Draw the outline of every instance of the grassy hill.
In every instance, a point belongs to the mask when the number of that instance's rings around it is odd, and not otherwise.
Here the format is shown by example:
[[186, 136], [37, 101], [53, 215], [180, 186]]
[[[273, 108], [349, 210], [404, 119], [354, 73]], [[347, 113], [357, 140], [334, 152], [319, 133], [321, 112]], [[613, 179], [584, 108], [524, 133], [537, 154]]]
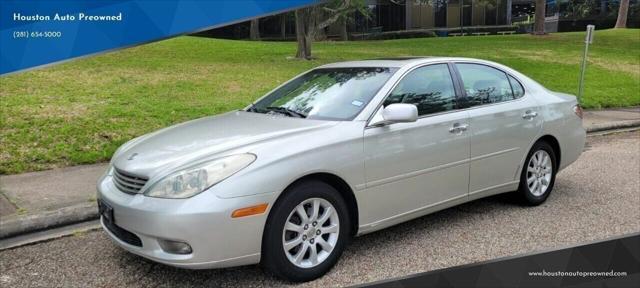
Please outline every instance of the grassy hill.
[[[482, 58], [506, 64], [530, 76], [550, 89], [576, 94], [584, 37], [582, 33], [559, 33], [541, 37], [527, 35], [433, 38], [360, 42], [328, 42], [314, 44], [315, 61], [302, 61], [287, 58], [295, 54], [295, 42], [255, 42], [222, 40], [192, 37], [181, 37], [0, 78], [0, 174], [10, 174], [69, 165], [106, 161], [120, 144], [134, 137], [174, 123], [240, 108], [296, 74], [324, 63], [353, 59], [414, 55], [457, 56]], [[591, 49], [583, 105], [588, 108], [640, 105], [640, 30], [598, 30]]]

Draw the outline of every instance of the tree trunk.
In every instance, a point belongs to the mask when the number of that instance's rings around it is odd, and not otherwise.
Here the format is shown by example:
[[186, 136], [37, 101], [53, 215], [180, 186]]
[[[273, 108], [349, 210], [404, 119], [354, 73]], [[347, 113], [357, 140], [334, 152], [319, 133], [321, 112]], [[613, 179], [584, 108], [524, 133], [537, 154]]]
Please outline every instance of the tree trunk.
[[296, 58], [303, 59], [310, 59], [311, 55], [311, 42], [313, 39], [308, 35], [306, 27], [308, 26], [309, 19], [310, 13], [304, 9], [299, 9], [295, 11], [296, 29], [297, 50], [296, 54]]
[[285, 13], [283, 13], [280, 18], [281, 25], [280, 29], [282, 41], [286, 39], [286, 18], [287, 14]]
[[544, 35], [545, 33], [544, 25], [545, 19], [545, 9], [546, 1], [544, 0], [536, 0], [535, 5], [535, 13], [534, 34], [537, 35]]
[[312, 50], [313, 37], [315, 37], [311, 35], [307, 35], [306, 37], [305, 35], [305, 44], [304, 48], [306, 57], [304, 58], [308, 60], [312, 59], [312, 53], [311, 48]]
[[250, 40], [260, 40], [259, 29], [259, 19], [255, 19], [250, 21]]
[[348, 41], [347, 21], [347, 19], [346, 18], [342, 18], [342, 20], [340, 20], [340, 37], [342, 41]]
[[347, 13], [353, 12], [349, 6], [344, 6], [352, 3], [347, 0], [344, 2], [340, 2], [339, 11], [331, 14], [327, 14], [323, 7], [312, 7], [299, 9], [295, 11], [297, 48], [296, 57], [303, 59], [311, 59], [312, 57], [311, 50], [313, 41], [326, 35], [324, 29], [337, 21]]
[[619, 8], [618, 15], [616, 23], [615, 28], [626, 28], [627, 18], [629, 6], [629, 0], [621, 0]]
[[317, 41], [323, 41], [327, 39], [326, 33], [325, 29], [317, 29], [315, 32], [314, 36], [314, 40]]

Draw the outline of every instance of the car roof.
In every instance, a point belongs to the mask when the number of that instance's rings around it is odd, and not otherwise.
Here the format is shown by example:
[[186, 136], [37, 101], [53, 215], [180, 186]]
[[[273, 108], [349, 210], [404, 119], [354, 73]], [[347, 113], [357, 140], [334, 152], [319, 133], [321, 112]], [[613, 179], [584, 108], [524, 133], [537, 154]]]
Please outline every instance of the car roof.
[[401, 67], [432, 62], [453, 61], [458, 61], [465, 60], [463, 61], [486, 62], [482, 60], [470, 58], [448, 57], [419, 56], [407, 56], [405, 57], [398, 57], [382, 58], [367, 60], [349, 61], [332, 63], [317, 67], [320, 68], [339, 68], [362, 67], [390, 67], [401, 68]]

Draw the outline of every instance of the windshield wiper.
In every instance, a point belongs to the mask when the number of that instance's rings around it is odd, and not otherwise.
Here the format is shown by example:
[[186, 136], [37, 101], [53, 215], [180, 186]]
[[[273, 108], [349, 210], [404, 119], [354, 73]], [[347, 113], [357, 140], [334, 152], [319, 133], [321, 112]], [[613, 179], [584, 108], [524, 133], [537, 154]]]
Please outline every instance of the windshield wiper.
[[251, 103], [250, 107], [248, 107], [246, 111], [251, 112], [259, 113], [257, 107], [256, 109], [255, 103]]
[[300, 118], [305, 118], [308, 116], [304, 114], [288, 108], [286, 107], [278, 107], [270, 106], [265, 108], [264, 109], [268, 111], [273, 111], [289, 115], [290, 116]]

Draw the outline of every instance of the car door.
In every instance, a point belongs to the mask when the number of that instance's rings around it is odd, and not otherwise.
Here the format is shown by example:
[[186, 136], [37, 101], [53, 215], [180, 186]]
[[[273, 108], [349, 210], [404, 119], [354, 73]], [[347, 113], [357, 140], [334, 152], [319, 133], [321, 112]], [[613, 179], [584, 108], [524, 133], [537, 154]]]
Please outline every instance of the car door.
[[408, 103], [416, 105], [418, 109], [418, 121], [410, 123], [397, 123], [380, 127], [369, 127], [364, 130], [364, 138], [366, 195], [363, 199], [366, 211], [371, 211], [361, 217], [362, 224], [394, 219], [401, 214], [422, 211], [430, 206], [449, 203], [454, 200], [464, 200], [468, 191], [468, 180], [469, 134], [466, 130], [468, 119], [468, 112], [458, 110], [456, 90], [452, 77], [452, 68], [446, 63], [419, 67], [407, 73], [392, 90], [379, 109], [394, 103]]
[[462, 84], [465, 96], [463, 105], [468, 108], [470, 120], [470, 132], [471, 138], [469, 195], [471, 199], [481, 197], [514, 189], [518, 182], [518, 171], [524, 156], [532, 142], [538, 134], [542, 126], [542, 117], [537, 117], [538, 109], [536, 101], [531, 96], [527, 96], [523, 87], [517, 79], [501, 70], [494, 67], [475, 63], [456, 63], [455, 66]]

